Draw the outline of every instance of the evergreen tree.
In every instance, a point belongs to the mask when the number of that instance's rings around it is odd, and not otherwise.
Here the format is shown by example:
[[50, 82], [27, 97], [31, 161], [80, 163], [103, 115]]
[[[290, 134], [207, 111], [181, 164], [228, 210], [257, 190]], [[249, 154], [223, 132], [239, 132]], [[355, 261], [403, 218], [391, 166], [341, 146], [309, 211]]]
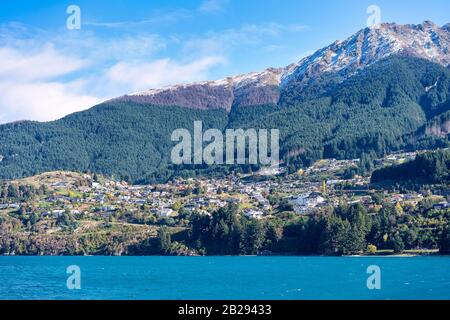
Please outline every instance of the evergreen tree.
[[404, 251], [405, 247], [405, 245], [401, 237], [397, 234], [396, 234], [392, 237], [391, 244], [392, 248], [394, 251], [394, 253], [401, 253]]
[[161, 253], [166, 254], [170, 253], [171, 249], [171, 244], [172, 244], [170, 231], [169, 231], [167, 227], [163, 226], [158, 229], [157, 238], [157, 243], [158, 249]]
[[261, 249], [264, 242], [264, 229], [261, 222], [254, 219], [247, 222], [245, 228], [241, 245], [241, 253], [248, 255], [256, 255]]

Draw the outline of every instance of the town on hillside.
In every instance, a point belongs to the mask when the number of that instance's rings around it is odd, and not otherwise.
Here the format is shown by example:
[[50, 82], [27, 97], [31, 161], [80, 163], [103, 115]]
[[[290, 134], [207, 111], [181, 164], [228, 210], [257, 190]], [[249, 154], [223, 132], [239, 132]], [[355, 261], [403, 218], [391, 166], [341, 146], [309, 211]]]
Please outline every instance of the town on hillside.
[[[309, 168], [289, 174], [284, 170], [264, 170], [250, 174], [235, 174], [220, 178], [210, 178], [204, 177], [174, 180], [166, 183], [150, 185], [133, 185], [100, 175], [68, 172], [51, 172], [24, 179], [4, 182], [1, 186], [0, 211], [0, 248], [3, 254], [22, 254], [30, 250], [34, 253], [59, 254], [67, 252], [51, 243], [66, 237], [64, 245], [76, 238], [75, 253], [80, 245], [79, 237], [90, 238], [103, 234], [106, 238], [95, 242], [108, 242], [109, 250], [102, 253], [119, 254], [128, 253], [123, 243], [138, 244], [149, 238], [156, 238], [160, 229], [165, 228], [174, 238], [188, 229], [192, 215], [211, 217], [220, 209], [235, 206], [246, 219], [262, 221], [290, 221], [304, 217], [310, 217], [343, 206], [361, 205], [370, 213], [377, 213], [385, 206], [391, 206], [400, 212], [410, 210], [426, 202], [434, 210], [449, 210], [450, 188], [440, 187], [414, 190], [397, 187], [378, 189], [371, 185], [370, 175], [362, 176], [357, 174], [361, 159], [347, 160], [326, 159], [318, 161]], [[374, 162], [380, 168], [415, 160], [416, 152], [391, 154]], [[32, 244], [25, 244], [33, 248], [17, 247], [17, 238], [34, 239]], [[80, 250], [89, 254], [95, 253], [100, 243], [95, 250]]]

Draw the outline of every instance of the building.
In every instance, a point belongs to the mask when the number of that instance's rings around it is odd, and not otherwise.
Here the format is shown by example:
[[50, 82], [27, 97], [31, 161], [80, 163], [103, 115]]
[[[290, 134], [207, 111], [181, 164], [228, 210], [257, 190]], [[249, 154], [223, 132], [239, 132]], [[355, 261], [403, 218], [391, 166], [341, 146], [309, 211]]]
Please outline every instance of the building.
[[250, 218], [257, 219], [261, 219], [263, 216], [263, 212], [258, 210], [250, 209], [248, 209], [244, 211], [244, 215]]
[[295, 212], [299, 214], [303, 214], [308, 212], [312, 209], [325, 202], [325, 200], [320, 193], [314, 192], [312, 193], [308, 193], [302, 194], [292, 200], [291, 201], [291, 205], [292, 203]]
[[174, 211], [172, 209], [168, 208], [162, 208], [158, 210], [158, 216], [162, 218], [166, 218], [171, 216], [174, 215]]

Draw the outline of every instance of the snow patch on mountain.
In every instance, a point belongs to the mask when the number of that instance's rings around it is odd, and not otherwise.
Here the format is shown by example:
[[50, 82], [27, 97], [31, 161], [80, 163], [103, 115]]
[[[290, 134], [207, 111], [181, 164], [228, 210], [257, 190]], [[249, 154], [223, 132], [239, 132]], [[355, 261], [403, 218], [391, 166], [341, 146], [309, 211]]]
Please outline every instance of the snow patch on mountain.
[[186, 84], [174, 85], [156, 89], [151, 89], [144, 91], [130, 94], [129, 96], [149, 96], [165, 92], [197, 86], [226, 87], [235, 90], [237, 90], [246, 86], [251, 86], [260, 87], [273, 85], [274, 86], [279, 86], [284, 69], [282, 68], [272, 68], [261, 72], [254, 72], [217, 80], [197, 82]]

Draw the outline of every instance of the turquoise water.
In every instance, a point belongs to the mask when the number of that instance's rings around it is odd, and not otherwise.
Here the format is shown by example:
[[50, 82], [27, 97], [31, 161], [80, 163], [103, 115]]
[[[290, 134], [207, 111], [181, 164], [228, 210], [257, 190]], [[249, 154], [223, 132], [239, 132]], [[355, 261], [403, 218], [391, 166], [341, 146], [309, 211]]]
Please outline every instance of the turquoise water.
[[[171, 299], [362, 299], [450, 299], [450, 257], [381, 257], [377, 258], [357, 257], [336, 258], [332, 257], [0, 257], [0, 299]], [[367, 268], [372, 265], [381, 267], [381, 290], [367, 290]], [[81, 271], [81, 290], [68, 290], [66, 283], [69, 276], [66, 272], [67, 266], [78, 265]]]

